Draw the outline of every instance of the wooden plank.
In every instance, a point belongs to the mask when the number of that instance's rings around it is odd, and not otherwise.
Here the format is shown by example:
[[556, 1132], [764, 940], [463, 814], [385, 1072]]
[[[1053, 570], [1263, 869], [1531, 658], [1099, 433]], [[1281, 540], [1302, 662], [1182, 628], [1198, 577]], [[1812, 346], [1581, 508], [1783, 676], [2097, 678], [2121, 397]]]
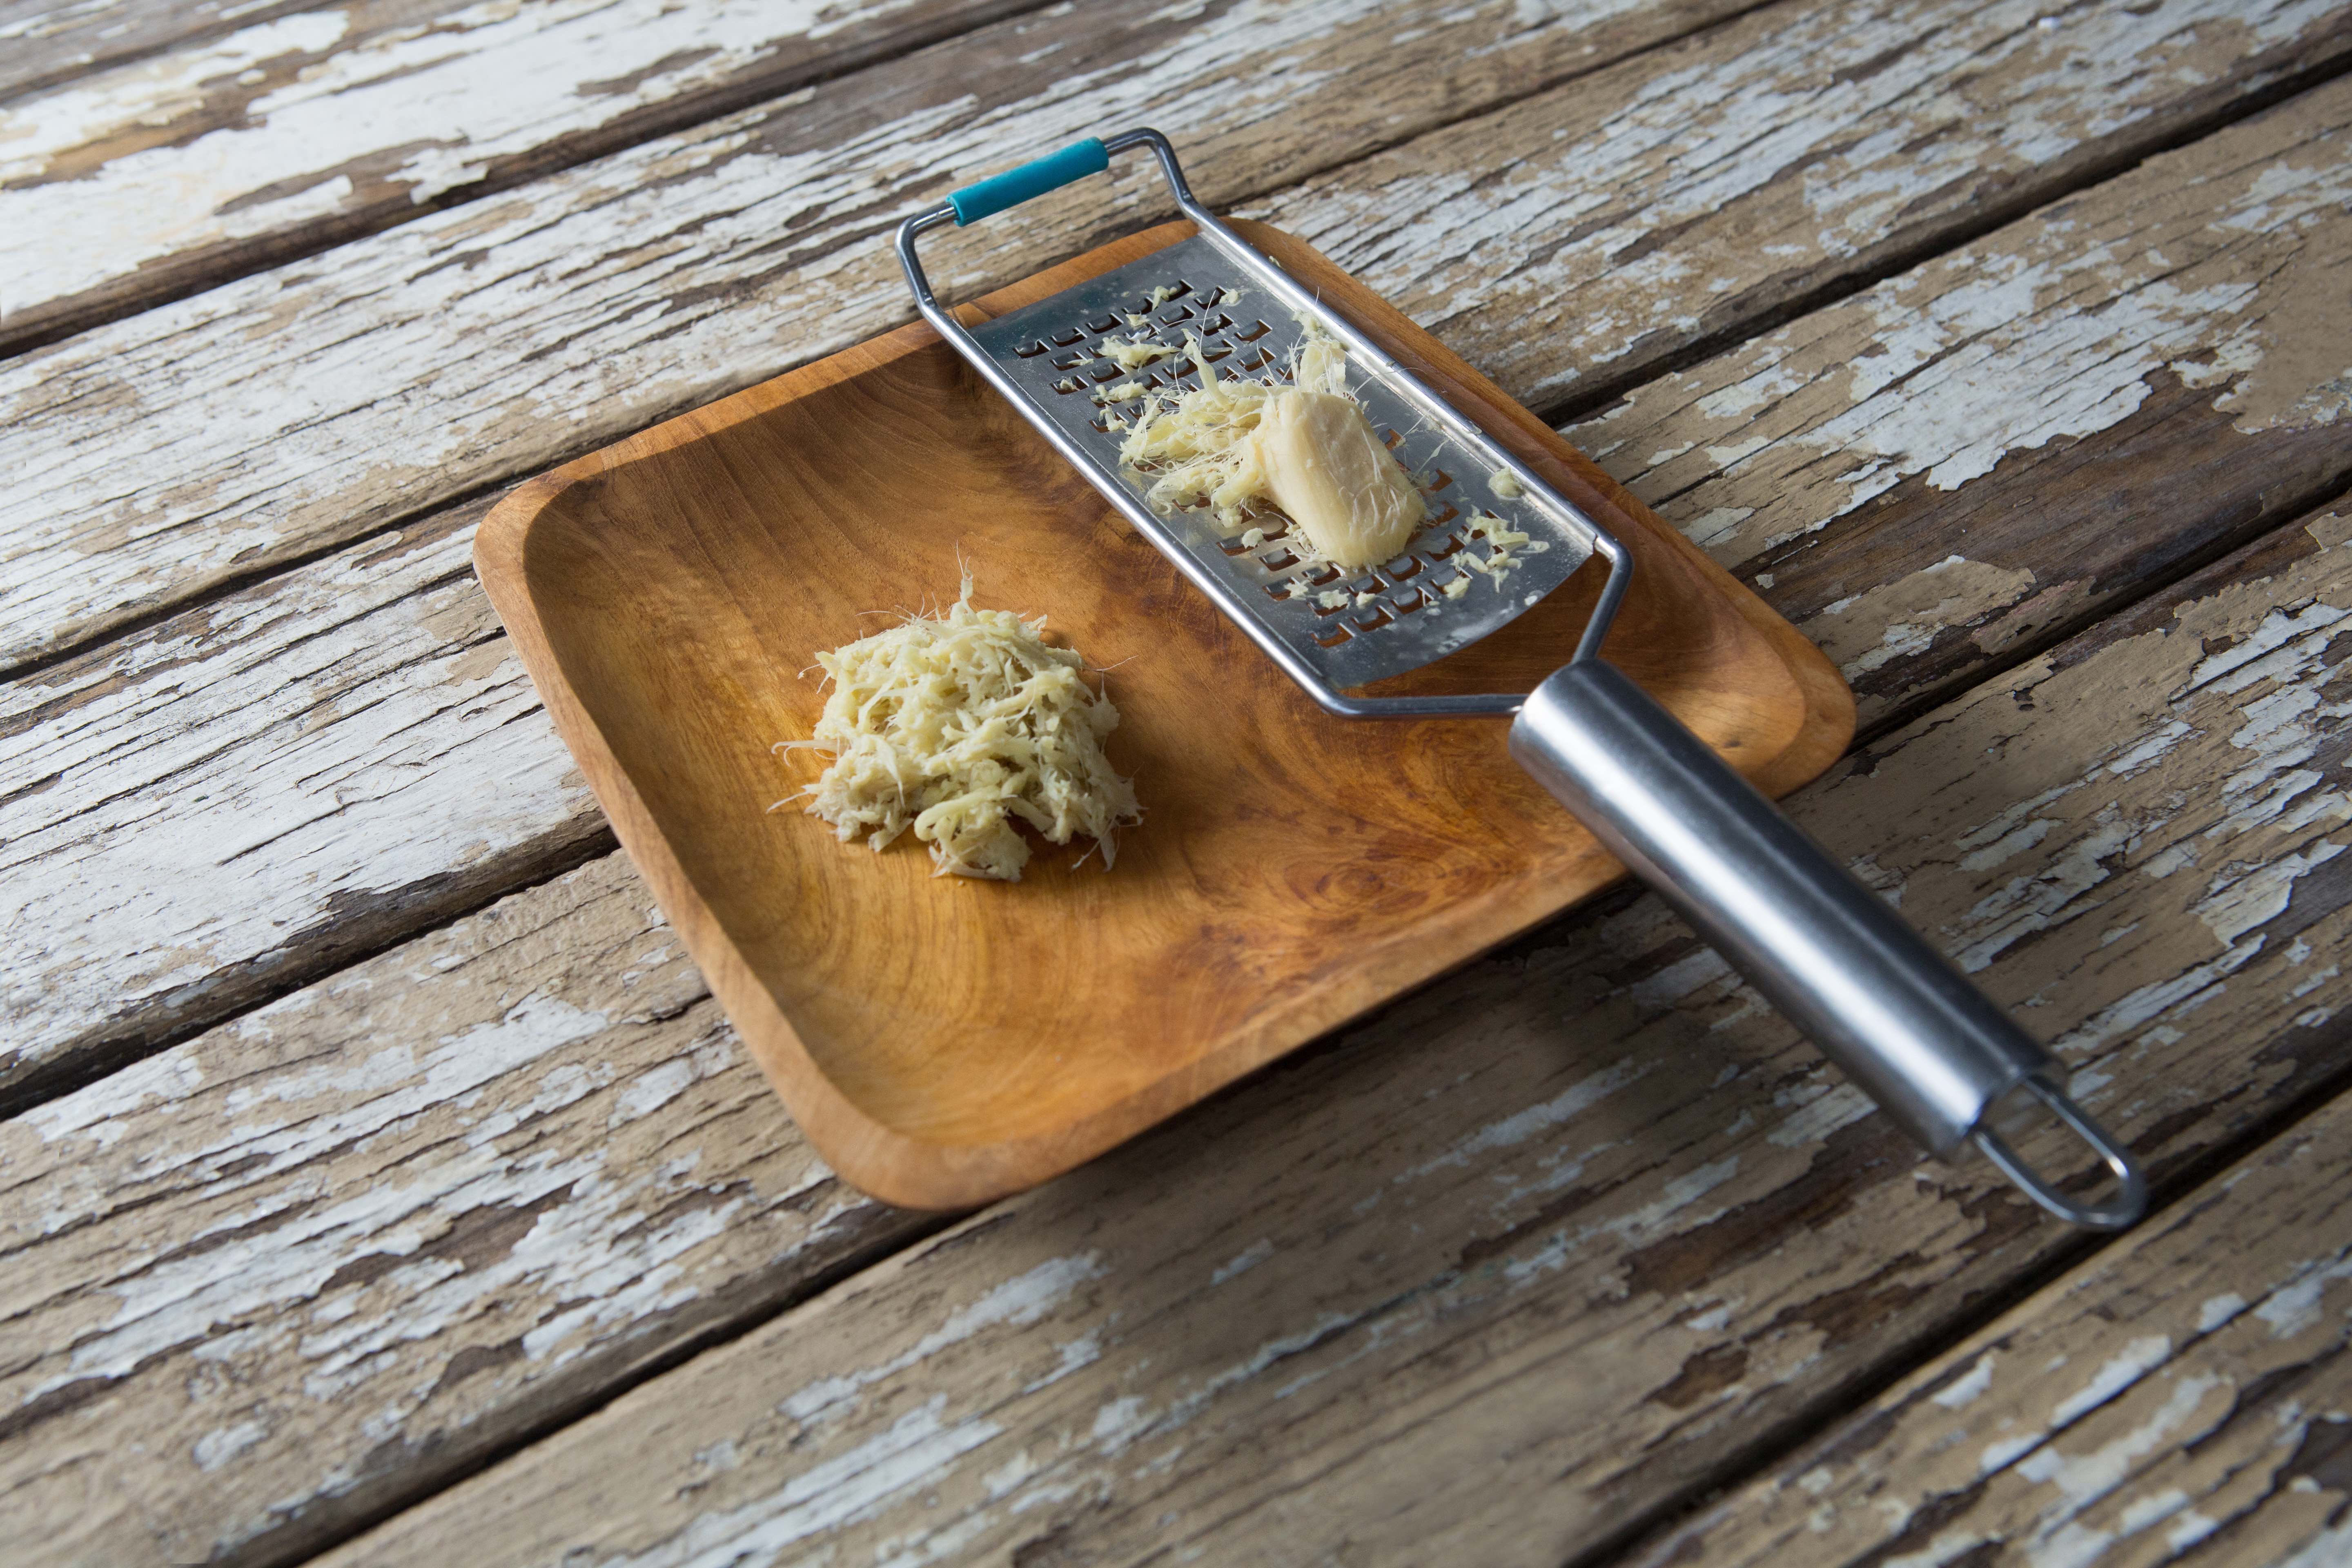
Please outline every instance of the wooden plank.
[[1990, 242], [1954, 252], [1684, 373], [1665, 375], [1566, 434], [1740, 574], [1769, 586], [1775, 604], [1838, 661], [1858, 693], [1864, 725], [1953, 691], [1996, 660], [2132, 598], [2149, 577], [2173, 572], [2342, 488], [2352, 469], [2340, 420], [2352, 409], [2352, 312], [2338, 284], [2352, 253], [2352, 93], [2339, 81], [2060, 204]]
[[209, 35], [297, 11], [311, 0], [0, 0], [0, 100]]
[[2034, 1297], [1754, 1484], [1633, 1558], [1647, 1568], [1771, 1564], [1778, 1568], [1885, 1559], [1923, 1564], [2253, 1563], [2318, 1567], [2352, 1560], [2352, 1102], [2343, 1099], [2215, 1179], [2125, 1242]]
[[352, 549], [262, 588], [227, 596], [99, 654], [16, 683], [0, 707], [0, 907], [15, 932], [0, 989], [11, 1024], [0, 1086], [15, 1088], [48, 1068], [80, 1073], [257, 999], [509, 887], [545, 865], [611, 841], [471, 574], [469, 552], [478, 503]]
[[1956, 227], [1982, 231], [2103, 174], [2289, 78], [2329, 69], [2352, 53], [2352, 8], [2215, 5], [2066, 8], [2002, 3], [1957, 14], [1931, 5], [1767, 14], [1657, 52], [1654, 60], [1499, 110], [1472, 129], [1430, 135], [1281, 193], [1265, 211], [1349, 267], [1535, 407], [1599, 401], [1595, 389], [1647, 380], [1659, 362], [1849, 279], [1950, 247]]
[[[1196, 1529], [1234, 1515], [1234, 1544], [1329, 1519], [1319, 1486], [1371, 1487], [1419, 1504], [1441, 1489], [1558, 1543], [1563, 1515], [1626, 1517], [1680, 1491], [1692, 1476], [2068, 1242], [1984, 1174], [1921, 1163], [1650, 900], [1573, 921], [1446, 980], [1339, 1041], [688, 1368], [360, 1549], [391, 1562], [446, 1529], [482, 1530], [457, 1561], [535, 1561], [538, 1548], [468, 1500], [570, 1481], [616, 1489], [578, 1517], [619, 1525], [705, 1510], [774, 1534], [830, 1507], [871, 1536], [932, 1527], [884, 1483], [917, 1476], [915, 1451], [1004, 1427], [939, 1494], [954, 1514], [975, 1472], [1003, 1492], [930, 1543], [969, 1559], [1034, 1535], [1119, 1556], [1172, 1507]], [[249, 1558], [438, 1479], [590, 1385], [565, 1367], [636, 1365], [676, 1341], [662, 1293], [756, 1310], [806, 1278], [758, 1200], [652, 1290], [576, 1279], [570, 1258], [629, 1282], [664, 1266], [607, 1205], [615, 1172], [708, 1194], [791, 1194], [798, 1145], [715, 1029], [635, 879], [608, 859], [336, 978], [0, 1128], [12, 1222], [0, 1339], [0, 1472], [13, 1516], [82, 1522], [90, 1556], [153, 1538], [192, 1555], [232, 1537]], [[2352, 517], [2320, 518], [1991, 687], [1811, 795], [1801, 809], [1944, 940], [1990, 960], [1979, 977], [2065, 1039], [2078, 1089], [2170, 1167], [2343, 1075], [2346, 984], [2326, 955], [2352, 929], [2352, 889], [2319, 858], [2342, 830], [2344, 618], [2352, 607]], [[1421, 1561], [1511, 1562], [1524, 1541], [1412, 1556], [1435, 1526], [1404, 1519], [1391, 1554]], [[892, 1223], [827, 1186], [805, 1223], [881, 1237]], [[803, 1436], [744, 1417], [803, 1387]], [[527, 1224], [511, 1211], [583, 1166], [597, 1171]]]
[[[1334, 165], [1684, 29], [1729, 1], [1625, 10], [1591, 0], [1526, 32], [1498, 1], [1458, 13], [1433, 0], [1407, 10], [1356, 0], [1341, 11], [1056, 14], [987, 29], [952, 46], [954, 92], [928, 53], [814, 89], [769, 111], [743, 114], [249, 279], [0, 366], [0, 460], [21, 478], [0, 501], [0, 662], [71, 647], [222, 584], [419, 512], [878, 332], [909, 316], [880, 232], [957, 177], [1087, 131], [1149, 118], [1176, 138], [1208, 199], [1227, 204]], [[1282, 198], [1264, 215], [1322, 245], [1383, 291], [1412, 291], [1418, 247], [1528, 220], [1535, 292], [1559, 291], [1538, 263], [1571, 244], [1588, 205], [1617, 214], [1605, 269], [1575, 252], [1578, 309], [1623, 330], [1571, 346], [1623, 374], [1658, 359], [1691, 333], [1658, 299], [1680, 226], [1736, 191], [1714, 189], [1657, 128], [1706, 124], [1735, 105], [1737, 145], [1717, 161], [1752, 172], [1759, 202], [1804, 189], [1825, 159], [1845, 171], [1819, 210], [1791, 209], [1821, 234], [1806, 253], [1876, 258], [1889, 243], [1920, 244], [1985, 204], [2066, 188], [2061, 181], [2173, 135], [2189, 118], [2268, 89], [2293, 63], [2339, 59], [2348, 47], [2341, 4], [2168, 0], [2043, 32], [2023, 1], [1850, 0], [1824, 10], [1786, 5], [1627, 62], [1514, 113], [1433, 133], [1420, 156], [1440, 158], [1454, 188], [1441, 223], [1373, 233], [1325, 190], [1293, 222]], [[940, 253], [941, 286], [965, 293], [1023, 275], [1159, 210], [1142, 168], [963, 237]], [[1517, 366], [1506, 388], [1523, 395], [1566, 373], [1537, 373], [1508, 316], [1467, 317], [1447, 342], [1474, 364]], [[1688, 301], [1721, 279], [1771, 277], [1780, 260], [1747, 242], [1737, 223], [1673, 290]], [[1920, 195], [1914, 143], [1944, 148], [1954, 168], [1975, 170], [1905, 217]], [[1557, 197], [1535, 197], [1496, 174], [1526, 163]], [[1775, 297], [1764, 283], [1726, 284], [1727, 295]], [[1669, 259], [1637, 267], [1623, 259], [1643, 244]], [[1035, 58], [1061, 62], [1042, 91]]]
[[715, 1326], [772, 1308], [863, 1251], [919, 1225], [843, 1187], [796, 1136], [625, 859], [613, 854], [0, 1127], [0, 1563], [283, 1562], [545, 1420]]
[[[0, 953], [0, 987], [26, 1001], [27, 1022], [0, 1058], [0, 1085], [138, 1048], [334, 963], [352, 915], [373, 941], [478, 899], [538, 856], [574, 852], [600, 831], [560, 752], [532, 717], [525, 764], [524, 693], [469, 587], [450, 586], [446, 626], [418, 599], [397, 629], [352, 621], [348, 577], [405, 581], [364, 546], [290, 574], [287, 608], [267, 609], [268, 584], [237, 597], [232, 611], [193, 610], [125, 644], [55, 666], [0, 695], [0, 856], [17, 929], [57, 934]], [[1990, 463], [1993, 472], [1950, 490], [1918, 482], [1822, 535], [1805, 573], [1744, 567], [1767, 598], [1857, 667], [1856, 647], [1885, 661], [1854, 672], [1879, 712], [1887, 689], [1919, 689], [2020, 651], [2077, 601], [2057, 591], [2074, 558], [2111, 561], [2098, 602], [2126, 598], [2197, 544], [2236, 530], [2343, 468], [2347, 454], [2329, 426], [2294, 416], [2248, 437], [2230, 424], [2239, 389], [2294, 403], [2294, 376], [2323, 409], [2330, 375], [2318, 353], [2263, 357], [2271, 318], [2299, 311], [2305, 282], [2352, 258], [2352, 229], [2340, 220], [2342, 124], [2352, 116], [2352, 89], [2337, 86], [1990, 236], [1929, 268], [1962, 321], [1979, 279], [2056, 273], [2082, 279], [2080, 292], [2050, 297], [2036, 321], [2075, 353], [2043, 381], [2043, 396], [2078, 410], [2079, 436], [2052, 446], [1958, 366], [1931, 365], [1891, 385], [1828, 365], [1800, 396], [1764, 405], [1757, 417], [1787, 417], [1786, 450], [1812, 452], [1833, 475], [1856, 428], [1908, 430], [1913, 461]], [[1790, 470], [1719, 445], [1717, 403], [1676, 389], [1729, 377], [1719, 363], [1672, 378], [1571, 434], [1646, 487], [1670, 520], [1710, 539], [1719, 520], [1783, 506]], [[307, 759], [341, 742], [343, 665], [310, 662], [364, 637], [385, 651], [356, 668], [417, 707], [405, 756], [454, 758], [500, 746], [509, 790], [487, 795], [466, 768], [420, 768], [396, 790], [363, 773], [313, 773]], [[2249, 288], [2217, 285], [2171, 314], [2102, 309], [2117, 232], [2157, 210], [2168, 214], [2164, 252], [2221, 269], [2256, 247], [2273, 265]], [[304, 750], [278, 758], [262, 713], [210, 701], [217, 670], [239, 670], [239, 692], [288, 684], [320, 705]], [[2235, 366], [2229, 380], [2160, 402], [2171, 424], [2134, 423], [2129, 366], [2191, 363], [2203, 354]], [[144, 852], [127, 826], [194, 847], [167, 885], [132, 872]], [[1994, 531], [1990, 517], [2026, 542], [1998, 568], [1937, 563]], [[1939, 641], [1935, 616], [1960, 625], [2012, 611], [2031, 572], [2042, 589], [2013, 624]], [[1850, 345], [1854, 313], [1917, 298], [1900, 279], [1832, 311]], [[371, 758], [385, 744], [376, 708], [361, 702], [347, 757]], [[2073, 490], [2019, 493], [2008, 476], [2038, 479], [2053, 462], [2074, 476]], [[237, 811], [226, 833], [208, 819], [222, 791], [269, 807]], [[2105, 485], [2163, 501], [2106, 516]], [[87, 728], [88, 704], [130, 716], [119, 734]], [[420, 573], [456, 572], [464, 552], [455, 535]], [[1728, 468], [1680, 491], [1659, 479], [1712, 472], [1711, 446]], [[322, 777], [365, 799], [331, 814]], [[2035, 535], [2029, 499], [2049, 500], [2053, 526]], [[1851, 602], [1831, 616], [1817, 600], [1825, 582]], [[280, 817], [313, 824], [278, 841]], [[205, 854], [215, 845], [250, 850], [233, 860]], [[1643, 470], [1639, 455], [1683, 453]], [[2275, 193], [2267, 183], [2316, 160]], [[2207, 445], [2166, 443], [2186, 429]], [[441, 518], [415, 536], [464, 523]], [[131, 735], [177, 737], [146, 748]]]
[[[1969, 1303], [2078, 1244], [1976, 1163], [1947, 1167], [1920, 1158], [1647, 898], [1467, 970], [1338, 1043], [1076, 1173], [890, 1259], [357, 1540], [327, 1563], [778, 1560], [1277, 1561], [1557, 1563], [1659, 1508], [1889, 1360], [1945, 1339]], [[2344, 1083], [2352, 1061], [2338, 951], [2352, 932], [2352, 880], [2335, 870], [2352, 805], [2344, 685], [2352, 669], [2352, 514], [2321, 516], [1943, 708], [1799, 795], [1796, 814], [2055, 1041], [2073, 1089], [2165, 1172]]]
[[273, 10], [237, 28], [68, 80], [0, 107], [0, 224], [15, 236], [0, 353], [404, 220], [454, 195], [506, 185], [986, 23], [1036, 0], [858, 0], [849, 5], [733, 0], [687, 6], [646, 0], [557, 0], [530, 6], [478, 5], [461, 0], [346, 0], [341, 5]]
[[[166, 290], [215, 280], [401, 222], [453, 195], [504, 187], [1022, 10], [1039, 10], [1039, 0], [865, 0], [854, 7], [741, 0], [685, 7], [649, 0], [562, 0], [519, 9], [438, 0], [351, 0], [336, 7], [289, 15], [118, 70], [75, 79], [0, 112], [0, 216], [26, 237], [15, 259], [15, 306], [0, 346], [131, 310]], [[1063, 16], [960, 42], [890, 86], [935, 107], [961, 96], [970, 67], [995, 52], [1030, 93], [1062, 78], [1092, 47], [1108, 17]], [[1465, 13], [1398, 17], [1435, 28], [1398, 63], [1415, 75], [1517, 33], [1518, 44], [1476, 74], [1491, 90], [1527, 66], [1550, 73], [1592, 64], [1575, 35], [1489, 4]], [[1570, 15], [1648, 42], [1733, 8], [1724, 0], [1697, 0], [1612, 29], [1607, 6], [1572, 5]], [[1254, 25], [1277, 57], [1307, 35], [1265, 17]], [[1198, 18], [1131, 20], [1129, 34], [1199, 31]], [[1027, 96], [1008, 82], [983, 98], [998, 107]], [[1348, 31], [1347, 10], [1319, 19]]]

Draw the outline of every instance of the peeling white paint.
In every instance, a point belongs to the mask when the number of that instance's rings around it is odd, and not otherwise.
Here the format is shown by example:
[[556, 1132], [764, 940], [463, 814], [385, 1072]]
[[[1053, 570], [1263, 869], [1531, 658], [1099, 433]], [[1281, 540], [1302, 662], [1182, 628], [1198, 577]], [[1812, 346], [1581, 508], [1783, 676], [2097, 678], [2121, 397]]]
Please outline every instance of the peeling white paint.
[[794, 1475], [786, 1484], [749, 1504], [695, 1516], [675, 1536], [646, 1551], [600, 1559], [601, 1568], [729, 1568], [752, 1562], [772, 1562], [788, 1547], [870, 1514], [905, 1489], [924, 1483], [943, 1466], [1001, 1435], [1002, 1427], [981, 1418], [945, 1423], [946, 1395], [935, 1395], [875, 1436]]
[[[238, 967], [268, 963], [297, 940], [374, 898], [393, 898], [538, 841], [593, 832], [593, 801], [503, 642], [467, 647], [489, 619], [467, 573], [470, 534], [460, 532], [404, 547], [387, 540], [313, 563], [262, 592], [217, 603], [123, 647], [89, 667], [0, 689], [0, 728], [22, 721], [0, 741], [0, 795], [26, 791], [0, 808], [0, 921], [49, 936], [0, 952], [0, 1006], [13, 1021], [0, 1065], [22, 1069]], [[161, 1067], [142, 1068], [72, 1114], [113, 1115], [122, 1098], [168, 1090], [149, 1082]]]
[[1995, 1358], [1989, 1352], [1979, 1355], [1967, 1373], [1930, 1397], [1933, 1403], [1943, 1409], [1957, 1411], [1972, 1403], [1990, 1388], [1992, 1380]]
[[2254, 1311], [2254, 1316], [2268, 1326], [2272, 1339], [2293, 1339], [2318, 1323], [2323, 1298], [2328, 1286], [2352, 1278], [2352, 1258], [2340, 1255], [2335, 1258], [2304, 1265], [2290, 1284], [2273, 1290]]
[[2200, 1306], [2197, 1321], [2198, 1333], [2208, 1333], [2228, 1322], [2244, 1310], [2248, 1303], [2235, 1292], [2224, 1292], [2207, 1299]]
[[[330, 8], [281, 17], [88, 77], [0, 107], [0, 259], [12, 309], [78, 295], [198, 247], [269, 235], [370, 202], [342, 170], [364, 165], [374, 187], [418, 205], [481, 176], [490, 164], [720, 84], [757, 62], [803, 55], [847, 26], [870, 26], [913, 8], [911, 1], [712, 0], [686, 8], [654, 0], [545, 0], [527, 7], [485, 3], [346, 41], [350, 13]], [[51, 163], [156, 126], [208, 120], [205, 103], [245, 70], [275, 68], [281, 82], [254, 95], [231, 124], [113, 156], [61, 178]]]
[[[1728, 565], [1788, 544], [1911, 479], [1949, 491], [1990, 473], [2005, 457], [2107, 431], [2140, 409], [2159, 374], [2216, 392], [2227, 413], [2257, 379], [2318, 378], [2326, 387], [2301, 397], [2301, 381], [2264, 393], [2293, 406], [2268, 422], [2306, 427], [2334, 419], [2352, 387], [2352, 369], [2311, 357], [2275, 316], [2287, 301], [2259, 279], [2298, 256], [2315, 278], [2352, 201], [2352, 170], [2324, 131], [2310, 149], [2186, 178], [2210, 211], [2148, 218], [2155, 185], [2169, 173], [2152, 164], [2141, 176], [2150, 197], [2104, 215], [2094, 232], [2060, 207], [1915, 269], [1696, 369], [1645, 386], [1570, 438], [1635, 451], [1696, 441], [1698, 450], [1636, 472], [1620, 463], [1615, 473], [1644, 496], [1675, 497], [1677, 509], [1716, 520], [1733, 503], [1756, 509], [1729, 531], [1709, 523], [1709, 551]], [[1927, 633], [1932, 619], [1905, 630], [1881, 659], [1895, 658]], [[1843, 658], [1856, 675], [1872, 668], [1856, 647]], [[1769, 488], [1780, 491], [1769, 502], [1735, 501]], [[2168, 260], [2158, 261], [2150, 242], [2160, 234]], [[2259, 268], [2252, 255], [2283, 258]]]
[[987, 1329], [1001, 1326], [1021, 1327], [1034, 1323], [1064, 1303], [1081, 1285], [1102, 1277], [1105, 1268], [1098, 1253], [1086, 1252], [1048, 1260], [993, 1288], [968, 1306], [958, 1309], [904, 1352], [884, 1363], [811, 1382], [782, 1399], [778, 1411], [801, 1422], [822, 1420], [839, 1413], [863, 1390]]

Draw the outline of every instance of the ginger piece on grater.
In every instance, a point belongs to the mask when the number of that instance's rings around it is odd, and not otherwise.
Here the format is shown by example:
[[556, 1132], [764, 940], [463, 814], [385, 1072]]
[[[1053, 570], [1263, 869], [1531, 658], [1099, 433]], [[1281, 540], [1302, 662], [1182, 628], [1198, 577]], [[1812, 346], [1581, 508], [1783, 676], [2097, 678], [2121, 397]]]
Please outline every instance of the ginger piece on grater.
[[1285, 388], [1271, 397], [1251, 437], [1252, 455], [1265, 493], [1304, 531], [1320, 556], [1349, 567], [1374, 565], [1400, 554], [1425, 511], [1424, 501], [1407, 474], [1370, 428], [1357, 400], [1344, 394]]

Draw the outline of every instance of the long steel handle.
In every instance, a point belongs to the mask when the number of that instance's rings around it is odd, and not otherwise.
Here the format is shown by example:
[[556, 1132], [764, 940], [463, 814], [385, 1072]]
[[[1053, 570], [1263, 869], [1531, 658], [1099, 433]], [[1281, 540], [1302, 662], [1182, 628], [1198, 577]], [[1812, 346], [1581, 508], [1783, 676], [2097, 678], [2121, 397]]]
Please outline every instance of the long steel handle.
[[[1663, 896], [1909, 1132], [1939, 1155], [1973, 1138], [2040, 1204], [2072, 1222], [2105, 1229], [2131, 1224], [2146, 1207], [2145, 1185], [2132, 1159], [2053, 1086], [2053, 1059], [1869, 890], [1622, 673], [1594, 658], [1559, 670], [1530, 695], [1510, 729], [1511, 753], [1643, 880]], [[2105, 1205], [2074, 1204], [2031, 1171], [1982, 1122], [1992, 1102], [2021, 1085], [2048, 1101], [2117, 1176], [2119, 1195]]]

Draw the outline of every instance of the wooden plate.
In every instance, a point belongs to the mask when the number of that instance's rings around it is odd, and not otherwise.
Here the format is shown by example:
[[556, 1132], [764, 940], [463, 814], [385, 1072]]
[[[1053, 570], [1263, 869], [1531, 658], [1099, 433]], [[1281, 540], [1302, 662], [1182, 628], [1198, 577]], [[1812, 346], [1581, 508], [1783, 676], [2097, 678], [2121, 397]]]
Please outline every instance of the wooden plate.
[[[845, 1177], [887, 1201], [930, 1208], [973, 1205], [1063, 1172], [1259, 1066], [1527, 928], [1614, 879], [1620, 868], [1506, 756], [1501, 722], [1348, 723], [1321, 715], [925, 327], [918, 323], [689, 414], [527, 483], [491, 515], [476, 545], [478, 572], [596, 795], [746, 1043], [814, 1143]], [[766, 808], [803, 785], [818, 764], [772, 756], [773, 742], [807, 736], [822, 703], [810, 656], [877, 627], [874, 613], [953, 598], [961, 558], [977, 578], [976, 603], [1041, 614], [1108, 676], [1125, 721], [1109, 745], [1148, 812], [1119, 841], [1116, 869], [1041, 843], [1019, 885], [938, 878], [911, 836], [883, 855], [840, 844], [815, 818]], [[1308, 247], [1261, 225], [1242, 231], [1632, 545], [1639, 565], [1607, 652], [1765, 789], [1783, 793], [1826, 767], [1852, 733], [1852, 700], [1828, 661], [1761, 604], [1481, 376]], [[1392, 687], [1525, 690], [1566, 658], [1598, 580], [1597, 564], [1498, 636]], [[966, 309], [1001, 313], [1189, 236], [1181, 223], [1113, 243]]]

